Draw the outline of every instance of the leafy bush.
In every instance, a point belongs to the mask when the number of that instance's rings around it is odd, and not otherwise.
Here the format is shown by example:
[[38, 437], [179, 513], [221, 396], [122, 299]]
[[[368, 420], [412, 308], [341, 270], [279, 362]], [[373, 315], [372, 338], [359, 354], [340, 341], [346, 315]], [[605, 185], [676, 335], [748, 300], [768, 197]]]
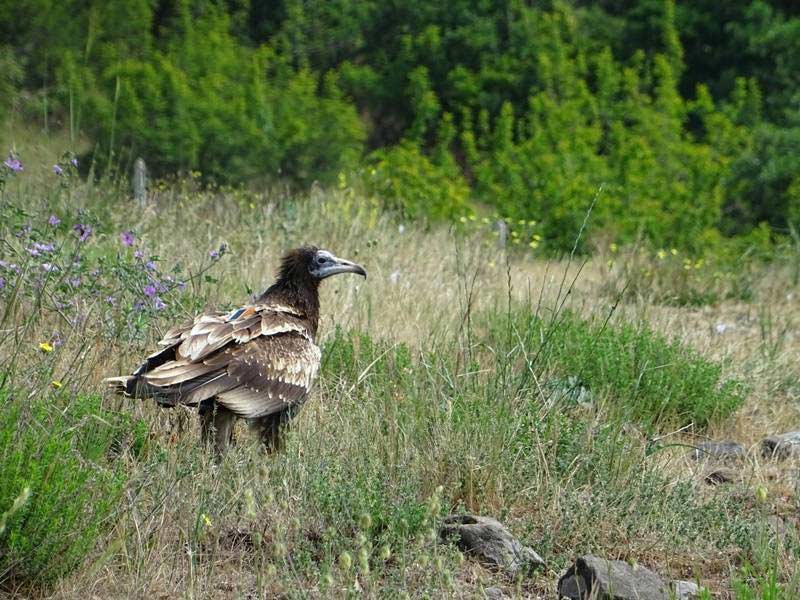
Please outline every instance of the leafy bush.
[[370, 156], [368, 160], [370, 171], [366, 181], [369, 191], [381, 198], [389, 209], [398, 211], [408, 218], [427, 218], [432, 219], [451, 218], [462, 214], [468, 210], [470, 191], [468, 186], [456, 169], [450, 169], [436, 164], [420, 152], [410, 141], [391, 148], [377, 151]]
[[800, 127], [777, 127], [769, 125], [763, 125], [753, 130], [752, 145], [732, 162], [727, 182], [729, 201], [726, 207], [725, 230], [730, 233], [747, 233], [762, 223], [767, 223], [779, 231], [786, 233], [791, 229], [800, 230]]
[[58, 394], [40, 396], [29, 399], [23, 394], [4, 389], [0, 393], [3, 420], [0, 424], [0, 508], [5, 512], [26, 489], [31, 497], [21, 499], [9, 514], [0, 537], [0, 580], [52, 580], [69, 572], [80, 564], [108, 528], [125, 477], [123, 472], [109, 465], [107, 453], [115, 440], [123, 433], [122, 422], [112, 413], [101, 408], [100, 398], [93, 396], [77, 396], [64, 403], [65, 398]]
[[[636, 420], [649, 427], [691, 424], [702, 427], [735, 411], [744, 401], [744, 392], [740, 381], [722, 379], [722, 366], [705, 358], [677, 341], [671, 341], [643, 325], [637, 326], [626, 324], [608, 325], [584, 320], [567, 310], [552, 321], [521, 313], [514, 313], [512, 323], [519, 336], [513, 352], [528, 356], [539, 356], [541, 372], [576, 378], [576, 382], [585, 386], [597, 397], [608, 396], [611, 410], [617, 411], [625, 418]], [[508, 326], [508, 322], [495, 318], [487, 344], [497, 341]]]

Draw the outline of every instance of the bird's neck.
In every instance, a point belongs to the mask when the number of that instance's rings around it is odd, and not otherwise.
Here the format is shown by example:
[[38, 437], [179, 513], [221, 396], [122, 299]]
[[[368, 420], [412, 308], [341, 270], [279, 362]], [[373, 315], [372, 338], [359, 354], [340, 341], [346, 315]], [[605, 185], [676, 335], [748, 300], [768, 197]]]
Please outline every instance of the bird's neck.
[[309, 323], [309, 330], [312, 336], [316, 337], [319, 320], [319, 304], [318, 281], [311, 278], [305, 278], [301, 280], [291, 279], [280, 279], [271, 286], [258, 298], [257, 302], [264, 302], [268, 301], [287, 305], [305, 317]]

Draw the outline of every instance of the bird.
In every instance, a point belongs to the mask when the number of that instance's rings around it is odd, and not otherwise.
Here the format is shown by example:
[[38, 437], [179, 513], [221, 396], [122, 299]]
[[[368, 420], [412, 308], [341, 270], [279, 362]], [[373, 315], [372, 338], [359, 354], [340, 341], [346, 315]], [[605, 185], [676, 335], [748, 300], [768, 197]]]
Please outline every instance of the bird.
[[336, 274], [353, 273], [366, 277], [367, 273], [362, 266], [314, 246], [306, 246], [290, 250], [282, 259], [274, 283], [251, 302], [230, 311], [199, 314], [193, 320], [168, 330], [159, 344], [159, 349], [148, 356], [131, 375], [111, 377], [104, 380], [116, 392], [133, 398], [152, 398], [161, 407], [198, 406], [201, 436], [204, 445], [212, 445], [219, 458], [231, 443], [236, 418], [244, 418], [257, 429], [267, 452], [281, 449], [281, 430], [305, 403], [319, 370], [321, 351], [316, 342], [319, 320], [319, 286], [321, 281]]

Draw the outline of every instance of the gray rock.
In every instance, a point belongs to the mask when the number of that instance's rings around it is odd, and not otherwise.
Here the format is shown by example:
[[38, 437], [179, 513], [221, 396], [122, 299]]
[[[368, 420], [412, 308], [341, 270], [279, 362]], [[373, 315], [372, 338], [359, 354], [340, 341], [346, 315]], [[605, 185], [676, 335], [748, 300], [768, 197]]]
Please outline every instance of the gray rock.
[[738, 442], [730, 441], [709, 441], [697, 444], [692, 454], [693, 458], [697, 460], [712, 458], [710, 459], [724, 460], [741, 459], [745, 457], [746, 453], [744, 446]]
[[563, 576], [559, 581], [558, 588], [558, 593], [559, 597], [566, 598], [573, 600], [581, 600], [588, 597], [588, 591], [585, 580], [579, 575]]
[[611, 561], [591, 555], [586, 555], [577, 558], [575, 562], [559, 580], [558, 589], [559, 595], [574, 600], [651, 600], [670, 600], [668, 587], [661, 577], [644, 567], [638, 565], [634, 567], [623, 561]]
[[783, 460], [793, 456], [800, 456], [800, 431], [793, 431], [765, 438], [762, 442], [762, 454], [765, 458]]
[[544, 561], [535, 551], [519, 542], [501, 523], [492, 518], [472, 515], [452, 515], [445, 518], [438, 535], [443, 542], [454, 542], [460, 550], [473, 555], [483, 562], [500, 569], [514, 576], [519, 572], [529, 571], [545, 565]]
[[694, 600], [700, 593], [701, 589], [697, 584], [691, 581], [680, 580], [676, 580], [672, 582], [674, 593], [676, 600]]
[[717, 468], [707, 472], [704, 477], [706, 483], [713, 485], [716, 485], [735, 482], [739, 478], [740, 474], [733, 469], [727, 468]]
[[485, 588], [484, 591], [484, 597], [488, 600], [504, 600], [510, 597], [505, 594], [501, 588], [494, 586], [493, 587]]

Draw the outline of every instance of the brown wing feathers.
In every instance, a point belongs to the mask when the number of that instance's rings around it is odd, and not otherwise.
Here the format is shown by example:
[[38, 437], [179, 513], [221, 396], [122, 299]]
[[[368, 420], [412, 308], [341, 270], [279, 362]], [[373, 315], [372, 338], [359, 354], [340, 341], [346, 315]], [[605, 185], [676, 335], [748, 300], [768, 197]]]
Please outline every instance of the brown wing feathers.
[[202, 315], [193, 322], [169, 331], [161, 342], [162, 349], [148, 357], [131, 378], [110, 378], [109, 383], [132, 396], [152, 396], [162, 405], [196, 404], [212, 397], [240, 416], [250, 418], [267, 415], [305, 401], [319, 365], [320, 352], [303, 317], [290, 307], [263, 304], [246, 306], [227, 314]]

